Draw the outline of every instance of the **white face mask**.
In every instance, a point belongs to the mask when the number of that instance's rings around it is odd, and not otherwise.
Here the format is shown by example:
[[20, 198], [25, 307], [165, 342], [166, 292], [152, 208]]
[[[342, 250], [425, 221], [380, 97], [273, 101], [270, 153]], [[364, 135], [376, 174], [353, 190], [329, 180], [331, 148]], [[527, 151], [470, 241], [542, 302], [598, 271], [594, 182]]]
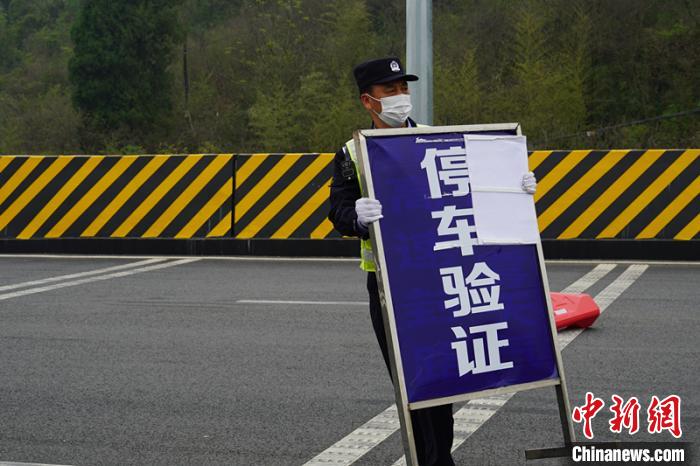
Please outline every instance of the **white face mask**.
[[410, 94], [401, 94], [377, 99], [368, 94], [368, 97], [380, 102], [382, 106], [382, 113], [377, 113], [376, 111], [372, 110], [383, 122], [392, 127], [399, 127], [403, 125], [407, 119], [412, 109]]

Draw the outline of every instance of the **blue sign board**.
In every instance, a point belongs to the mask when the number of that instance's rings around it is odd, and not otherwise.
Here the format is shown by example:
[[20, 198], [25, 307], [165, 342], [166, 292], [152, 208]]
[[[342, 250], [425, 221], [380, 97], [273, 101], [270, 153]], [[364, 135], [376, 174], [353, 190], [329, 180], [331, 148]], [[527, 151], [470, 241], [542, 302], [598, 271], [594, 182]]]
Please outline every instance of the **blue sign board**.
[[366, 152], [374, 195], [382, 204], [384, 217], [380, 222], [384, 272], [389, 282], [382, 285], [390, 292], [408, 403], [412, 403], [539, 381], [559, 379], [551, 326], [537, 244], [486, 244], [480, 240], [474, 214], [474, 200], [470, 170], [463, 133], [443, 133], [438, 135], [418, 137], [414, 134], [366, 137]]

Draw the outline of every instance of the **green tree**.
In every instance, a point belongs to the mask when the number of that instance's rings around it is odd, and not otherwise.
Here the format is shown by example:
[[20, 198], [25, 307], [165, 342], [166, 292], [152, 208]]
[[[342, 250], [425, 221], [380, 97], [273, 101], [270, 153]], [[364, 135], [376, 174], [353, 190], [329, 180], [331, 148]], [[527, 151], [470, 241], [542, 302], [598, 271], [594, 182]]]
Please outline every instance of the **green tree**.
[[527, 7], [523, 7], [519, 14], [515, 24], [514, 53], [513, 73], [515, 80], [511, 95], [506, 104], [512, 105], [512, 112], [523, 125], [526, 133], [536, 139], [545, 137], [548, 130], [548, 121], [551, 116], [547, 111], [547, 105], [555, 89], [556, 78], [554, 69], [547, 63], [550, 50], [544, 31], [545, 25], [545, 16], [533, 10], [534, 2], [529, 2]]
[[299, 139], [303, 138], [303, 124], [296, 117], [295, 99], [285, 88], [282, 83], [278, 82], [269, 82], [264, 91], [258, 91], [256, 102], [249, 110], [250, 126], [258, 141], [254, 148], [266, 151], [289, 151], [300, 148], [303, 142]]
[[[255, 68], [263, 85], [249, 111], [249, 119], [253, 146], [264, 150], [321, 151], [333, 151], [352, 136], [352, 130], [368, 126], [369, 119], [360, 106], [351, 67], [366, 59], [393, 52], [389, 50], [380, 51], [378, 45], [384, 41], [375, 33], [365, 0], [349, 0], [345, 2], [300, 2], [294, 7], [284, 6], [276, 13], [269, 12], [261, 17], [261, 24], [266, 36], [256, 55]], [[290, 42], [298, 45], [290, 49], [304, 50], [303, 54], [278, 53]], [[283, 21], [285, 32], [270, 34], [279, 27], [269, 28], [268, 21]], [[283, 20], [273, 20], [280, 11]], [[318, 24], [313, 23], [316, 16]]]
[[68, 0], [4, 0], [0, 5], [0, 16], [5, 21], [0, 26], [0, 104], [0, 153], [70, 153], [79, 152], [77, 141], [77, 115], [71, 106], [66, 64], [71, 51], [68, 31], [78, 9], [77, 1]]
[[138, 144], [150, 148], [165, 136], [172, 110], [172, 77], [169, 68], [173, 58], [174, 46], [180, 39], [180, 30], [177, 19], [176, 2], [165, 0], [134, 0], [127, 2], [114, 2], [107, 0], [93, 0], [85, 2], [72, 30], [72, 37], [75, 45], [74, 54], [69, 64], [70, 80], [73, 86], [73, 102], [80, 112], [84, 126], [83, 136], [86, 147], [98, 147], [106, 142], [118, 140], [120, 144]]
[[[368, 126], [368, 117], [359, 104], [351, 69], [359, 61], [383, 55], [404, 55], [404, 0], [124, 0], [0, 0], [0, 153], [69, 153], [82, 151], [119, 152], [140, 146], [151, 151], [333, 151], [357, 128]], [[440, 124], [520, 121], [532, 148], [619, 147], [697, 147], [700, 143], [700, 118], [697, 114], [597, 131], [601, 128], [689, 110], [700, 106], [700, 2], [684, 0], [442, 0], [434, 2], [435, 122]], [[73, 56], [73, 80], [69, 80], [68, 62]]]
[[582, 1], [570, 1], [568, 10], [562, 10], [561, 20], [565, 21], [568, 26], [561, 34], [557, 49], [552, 55], [549, 66], [552, 77], [550, 95], [539, 97], [546, 103], [550, 118], [546, 124], [547, 128], [545, 135], [546, 139], [536, 142], [545, 143], [548, 147], [561, 142], [560, 137], [582, 132], [587, 122], [587, 89], [589, 81], [591, 64], [590, 57], [590, 43], [589, 38], [593, 31], [589, 16], [586, 12], [586, 4]]
[[435, 87], [434, 91], [435, 103], [435, 117], [436, 123], [443, 125], [468, 124], [477, 123], [481, 115], [481, 91], [476, 60], [476, 53], [474, 49], [466, 49], [462, 57], [456, 61], [440, 60], [435, 65]]

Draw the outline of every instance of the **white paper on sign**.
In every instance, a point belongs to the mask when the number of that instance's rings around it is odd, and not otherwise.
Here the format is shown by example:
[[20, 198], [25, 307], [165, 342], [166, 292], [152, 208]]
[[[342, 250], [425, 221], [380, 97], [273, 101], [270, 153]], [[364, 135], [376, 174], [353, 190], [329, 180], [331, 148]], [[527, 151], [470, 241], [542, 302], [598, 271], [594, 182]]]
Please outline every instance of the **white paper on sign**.
[[511, 188], [523, 193], [521, 184], [523, 174], [529, 171], [527, 157], [526, 136], [465, 135], [465, 143], [470, 180], [472, 190], [489, 190], [497, 188]]
[[473, 192], [472, 197], [474, 208], [474, 217], [479, 244], [532, 244], [537, 242], [539, 238], [534, 202], [531, 195], [527, 194], [495, 192]]
[[465, 141], [474, 209], [474, 216], [479, 244], [513, 244], [536, 243], [539, 239], [539, 234], [533, 196], [522, 190], [522, 177], [528, 170], [526, 140], [524, 136], [465, 135]]

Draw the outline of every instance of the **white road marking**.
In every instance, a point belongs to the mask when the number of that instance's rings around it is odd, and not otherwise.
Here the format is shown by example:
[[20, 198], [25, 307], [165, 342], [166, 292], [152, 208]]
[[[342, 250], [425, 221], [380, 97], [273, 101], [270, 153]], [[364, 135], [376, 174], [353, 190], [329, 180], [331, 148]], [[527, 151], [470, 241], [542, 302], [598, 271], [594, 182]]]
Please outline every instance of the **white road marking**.
[[[382, 442], [400, 428], [395, 404], [390, 407], [303, 465], [303, 466], [340, 465], [346, 466], [352, 464]], [[470, 401], [455, 413], [453, 452], [476, 430], [510, 399], [512, 394], [505, 394]], [[633, 265], [624, 272], [610, 285], [594, 298], [601, 308], [601, 312], [635, 280], [648, 267], [645, 265]], [[562, 291], [564, 292], [583, 292], [615, 268], [616, 264], [599, 264]], [[403, 456], [394, 466], [406, 464]], [[610, 290], [614, 290], [619, 294], [610, 300], [613, 294]], [[600, 296], [602, 302], [597, 302]], [[602, 299], [605, 295], [609, 298]]]
[[[0, 253], [0, 259], [9, 258], [27, 258], [50, 259], [110, 259], [121, 260], [146, 259], [153, 258], [153, 255], [115, 255], [103, 254], [99, 255], [91, 254], [93, 255], [81, 254], [51, 254], [29, 253], [25, 254], [17, 253]], [[157, 256], [166, 259], [174, 258], [167, 256]]]
[[56, 465], [52, 464], [34, 463], [12, 462], [6, 462], [0, 461], [0, 466], [70, 466], [68, 465]]
[[[594, 268], [562, 291], [564, 293], [580, 293], [587, 289], [606, 275], [616, 267], [616, 264], [599, 264]], [[353, 301], [295, 301], [273, 300], [259, 300], [247, 299], [245, 300], [237, 300], [236, 303], [247, 304], [278, 304], [325, 305], [348, 305], [367, 306], [369, 302]]]
[[[353, 257], [314, 257], [268, 256], [196, 256], [203, 260], [246, 261], [277, 262], [352, 262], [359, 263], [359, 258]], [[68, 259], [144, 259], [153, 258], [153, 255], [110, 255], [106, 254], [98, 255], [60, 254], [40, 254], [0, 253], [0, 258], [35, 258]], [[633, 260], [614, 260], [618, 264], [669, 265], [700, 266], [700, 261], [661, 261], [651, 260], [647, 261]], [[598, 264], [601, 260], [585, 259], [574, 260], [570, 259], [549, 259], [544, 262], [553, 265], [585, 265]], [[194, 256], [170, 255], [162, 255], [166, 259], [182, 259]]]
[[368, 302], [356, 301], [296, 301], [274, 300], [237, 300], [236, 303], [243, 304], [269, 304], [292, 305], [339, 305], [362, 306], [367, 306], [370, 304]]
[[[615, 263], [619, 265], [681, 265], [700, 266], [700, 261], [684, 261], [662, 260], [644, 260], [622, 259], [615, 259]], [[594, 259], [547, 259], [545, 262], [552, 265], [560, 264], [567, 265], [586, 265], [600, 262], [600, 259], [592, 260]]]
[[[455, 413], [455, 432], [452, 450], [453, 452], [467, 440], [471, 434], [477, 430], [503, 406], [516, 393], [510, 393], [494, 397], [470, 401]], [[648, 265], [632, 264], [610, 284], [593, 298], [599, 306], [601, 314], [630, 286], [635, 282], [648, 267]], [[581, 333], [586, 329], [578, 328], [557, 334], [560, 352]], [[597, 267], [577, 281], [565, 290], [573, 288], [579, 281], [596, 272]], [[402, 466], [406, 465], [404, 456], [391, 466]], [[603, 277], [606, 273], [599, 272]], [[484, 400], [488, 400], [485, 407]]]
[[[356, 257], [347, 258], [345, 257], [308, 257], [256, 256], [196, 256], [201, 259], [213, 260], [248, 261], [273, 262], [350, 262], [359, 263], [360, 259]], [[5, 258], [39, 258], [62, 259], [144, 259], [151, 258], [154, 256], [136, 255], [99, 255], [53, 254], [6, 254], [0, 253], [0, 259]], [[158, 256], [167, 259], [181, 259], [190, 258], [193, 256], [180, 256], [182, 255], [168, 256]]]
[[396, 405], [392, 404], [385, 410], [315, 457], [302, 466], [310, 466], [349, 465], [353, 463], [395, 432], [400, 429], [400, 425]]
[[78, 285], [136, 274], [176, 266], [201, 260], [198, 258], [190, 258], [180, 260], [157, 264], [101, 275], [70, 281], [63, 282], [51, 285], [32, 288], [4, 294], [0, 294], [0, 300], [4, 300], [27, 295]]
[[[637, 280], [648, 267], [646, 264], [632, 264], [609, 285], [594, 297], [594, 300], [599, 307], [602, 314], [605, 310], [611, 304], [626, 290]], [[576, 337], [586, 329], [581, 328], [576, 328], [567, 330], [558, 334], [558, 340], [561, 351]]]
[[161, 258], [151, 258], [151, 259], [114, 266], [82, 272], [52, 277], [48, 278], [29, 281], [15, 284], [0, 286], [0, 291], [3, 291], [54, 282], [72, 279], [81, 277], [101, 274], [131, 268], [142, 266], [153, 263], [165, 261], [167, 259]]
[[616, 264], [600, 264], [560, 292], [565, 293], [583, 293], [583, 292], [605, 276], [616, 267]]

